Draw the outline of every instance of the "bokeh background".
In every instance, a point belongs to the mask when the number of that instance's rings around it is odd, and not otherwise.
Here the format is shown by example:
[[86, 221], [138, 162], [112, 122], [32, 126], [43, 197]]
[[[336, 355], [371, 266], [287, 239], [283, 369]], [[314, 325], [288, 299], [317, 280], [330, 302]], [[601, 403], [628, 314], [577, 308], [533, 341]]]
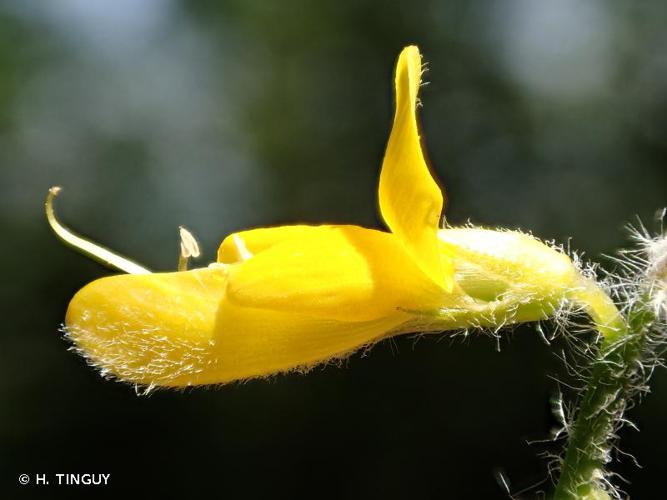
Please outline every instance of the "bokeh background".
[[[104, 380], [68, 349], [58, 330], [71, 295], [86, 283], [110, 272], [59, 244], [44, 221], [43, 200], [50, 185], [64, 186], [57, 206], [63, 220], [75, 229], [156, 270], [176, 268], [180, 223], [197, 234], [208, 263], [224, 235], [243, 228], [293, 222], [340, 222], [380, 228], [375, 187], [392, 116], [391, 71], [402, 46], [417, 43], [429, 64], [421, 116], [431, 162], [448, 195], [448, 221], [528, 229], [541, 237], [566, 243], [608, 266], [603, 256], [628, 243], [623, 225], [638, 215], [652, 228], [655, 210], [667, 205], [667, 3], [657, 0], [642, 2], [553, 0], [376, 2], [231, 0], [190, 2], [170, 0], [59, 1], [3, 0], [0, 7], [0, 201], [3, 333], [0, 337], [0, 457], [2, 498], [113, 497], [132, 493], [150, 498], [508, 498], [497, 477], [503, 475], [518, 498], [534, 498], [550, 487], [543, 453], [560, 447], [526, 442], [546, 438], [556, 424], [548, 403], [559, 387], [552, 376], [568, 380], [556, 355], [564, 344], [545, 345], [531, 326], [504, 335], [498, 353], [493, 338], [476, 335], [464, 342], [441, 335], [416, 341], [409, 336], [382, 343], [336, 367], [221, 388], [136, 395], [132, 387]], [[651, 395], [630, 414], [642, 432], [622, 431], [623, 450], [636, 456], [643, 469], [624, 456], [615, 467], [629, 482], [624, 489], [639, 499], [663, 498], [667, 444], [667, 370], [656, 372]], [[95, 489], [17, 486], [18, 473], [111, 472], [111, 487]]]

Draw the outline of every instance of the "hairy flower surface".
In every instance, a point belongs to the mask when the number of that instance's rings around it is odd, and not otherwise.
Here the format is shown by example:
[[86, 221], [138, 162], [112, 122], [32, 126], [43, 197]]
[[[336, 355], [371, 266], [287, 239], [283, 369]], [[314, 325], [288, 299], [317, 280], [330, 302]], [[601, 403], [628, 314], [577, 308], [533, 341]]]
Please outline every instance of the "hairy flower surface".
[[[599, 289], [581, 275], [568, 256], [524, 233], [464, 227], [440, 227], [443, 195], [430, 173], [422, 151], [416, 115], [422, 66], [420, 51], [412, 46], [404, 48], [397, 62], [395, 79], [396, 111], [379, 181], [379, 205], [389, 233], [350, 225], [290, 226], [255, 229], [232, 234], [220, 244], [216, 262], [205, 268], [169, 273], [147, 273], [142, 267], [118, 257], [116, 265], [104, 251], [66, 231], [53, 217], [50, 197], [47, 208], [52, 226], [69, 244], [132, 273], [104, 278], [85, 286], [72, 298], [65, 320], [68, 335], [81, 353], [104, 373], [129, 382], [153, 386], [181, 386], [229, 382], [302, 368], [346, 355], [363, 346], [395, 334], [488, 327], [496, 329], [507, 324], [548, 318], [566, 301], [583, 305], [596, 321], [613, 333], [615, 308]], [[195, 243], [186, 231], [187, 256], [199, 254]]]

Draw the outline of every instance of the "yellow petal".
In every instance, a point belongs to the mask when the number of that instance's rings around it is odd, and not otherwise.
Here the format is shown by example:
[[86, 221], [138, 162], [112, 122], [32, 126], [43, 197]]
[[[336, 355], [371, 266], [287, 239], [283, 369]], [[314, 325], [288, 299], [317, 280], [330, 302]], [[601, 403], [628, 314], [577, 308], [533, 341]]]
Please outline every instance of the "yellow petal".
[[217, 343], [219, 355], [221, 359], [218, 378], [223, 381], [267, 375], [297, 368], [307, 368], [321, 362], [345, 356], [362, 346], [370, 344], [396, 332], [410, 319], [409, 315], [398, 311], [391, 315], [370, 321], [348, 322], [316, 317], [306, 313], [247, 308], [223, 301], [219, 310]]
[[437, 235], [443, 204], [442, 193], [430, 173], [421, 148], [416, 116], [417, 98], [421, 74], [421, 57], [417, 47], [409, 46], [402, 51], [397, 62], [395, 80], [396, 108], [393, 126], [382, 166], [379, 187], [379, 199], [382, 216], [391, 230], [402, 242], [408, 251], [427, 275], [450, 292], [453, 285], [453, 268], [450, 260], [439, 253]]
[[69, 335], [81, 352], [99, 369], [122, 380], [145, 385], [178, 386], [219, 383], [268, 375], [276, 372], [311, 366], [316, 363], [347, 354], [394, 331], [410, 317], [402, 311], [376, 320], [363, 322], [343, 322], [315, 317], [299, 312], [285, 312], [243, 307], [223, 300], [225, 277], [223, 269], [209, 268], [177, 273], [116, 276], [95, 281], [78, 292], [70, 303], [66, 320]]
[[214, 340], [217, 311], [224, 294], [227, 279], [225, 270], [210, 268], [184, 272], [113, 276], [97, 280], [84, 287], [71, 300], [66, 316], [67, 333], [87, 358], [104, 371], [109, 371], [121, 379], [141, 383], [160, 383], [194, 377], [211, 356], [209, 343]]
[[325, 225], [320, 226], [300, 225], [288, 225], [275, 227], [261, 228], [243, 231], [229, 235], [223, 241], [219, 247], [217, 254], [217, 261], [221, 263], [231, 264], [245, 260], [242, 254], [246, 250], [253, 255], [261, 252], [277, 244], [292, 238], [308, 237], [312, 232], [324, 227], [330, 227]]
[[[285, 233], [286, 239], [274, 244], [240, 265], [231, 267], [227, 295], [229, 301], [248, 307], [287, 311], [297, 311], [322, 317], [347, 321], [366, 321], [391, 314], [400, 309], [426, 311], [441, 308], [448, 295], [422, 272], [397, 238], [393, 234], [352, 226], [303, 226]], [[267, 230], [265, 237], [256, 232], [248, 240], [254, 250], [257, 242], [268, 245], [271, 237], [280, 237], [280, 231]]]

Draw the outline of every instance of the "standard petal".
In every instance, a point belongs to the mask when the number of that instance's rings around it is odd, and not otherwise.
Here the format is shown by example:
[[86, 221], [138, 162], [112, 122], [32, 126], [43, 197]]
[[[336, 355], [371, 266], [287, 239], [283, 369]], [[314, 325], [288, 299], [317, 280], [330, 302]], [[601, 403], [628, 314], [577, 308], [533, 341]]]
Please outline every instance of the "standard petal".
[[424, 311], [438, 309], [447, 301], [448, 294], [425, 275], [397, 238], [393, 234], [352, 226], [319, 226], [299, 229], [299, 236], [288, 238], [267, 248], [241, 264], [231, 267], [227, 295], [229, 301], [249, 307], [285, 311], [296, 311], [327, 318], [345, 321], [366, 321], [391, 314], [400, 309]]
[[379, 187], [379, 200], [382, 216], [391, 230], [402, 242], [408, 251], [427, 275], [450, 292], [454, 283], [452, 262], [439, 253], [437, 234], [443, 206], [443, 197], [439, 187], [430, 174], [421, 147], [416, 115], [417, 98], [421, 74], [421, 57], [417, 47], [409, 46], [402, 51], [397, 62], [395, 80], [396, 108], [394, 120], [381, 171]]

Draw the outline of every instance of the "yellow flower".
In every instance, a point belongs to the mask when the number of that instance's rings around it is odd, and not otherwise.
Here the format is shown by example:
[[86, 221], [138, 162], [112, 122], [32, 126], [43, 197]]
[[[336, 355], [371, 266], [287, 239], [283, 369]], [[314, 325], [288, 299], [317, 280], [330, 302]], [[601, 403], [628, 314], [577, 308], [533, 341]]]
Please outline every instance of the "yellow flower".
[[[505, 324], [545, 319], [567, 300], [583, 304], [599, 323], [607, 323], [613, 332], [614, 306], [592, 283], [582, 277], [568, 256], [524, 233], [464, 227], [440, 229], [443, 195], [431, 176], [421, 148], [416, 115], [422, 65], [419, 50], [412, 45], [404, 49], [398, 59], [395, 78], [396, 112], [379, 180], [380, 210], [390, 232], [340, 225], [310, 226], [299, 225], [249, 230], [228, 236], [218, 248], [217, 262], [208, 267], [172, 273], [153, 273], [73, 235], [58, 223], [52, 211], [53, 191], [46, 206], [49, 219], [57, 233], [76, 248], [130, 273], [93, 281], [73, 297], [66, 315], [66, 331], [82, 354], [103, 372], [129, 382], [154, 386], [181, 386], [229, 382], [307, 367], [341, 356], [386, 337], [408, 332], [427, 332], [482, 327], [499, 328]], [[186, 231], [180, 269], [186, 269], [184, 259], [199, 252]]]

